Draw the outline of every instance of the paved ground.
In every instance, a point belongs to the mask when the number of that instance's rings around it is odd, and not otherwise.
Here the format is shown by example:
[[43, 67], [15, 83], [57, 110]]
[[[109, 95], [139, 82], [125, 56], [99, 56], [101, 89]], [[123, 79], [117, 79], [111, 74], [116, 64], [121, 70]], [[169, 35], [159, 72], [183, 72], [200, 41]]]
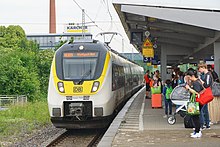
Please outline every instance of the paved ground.
[[[175, 125], [170, 125], [167, 123], [167, 119], [163, 118], [164, 113], [164, 109], [160, 108], [161, 109], [151, 109], [151, 99], [144, 99], [144, 94], [145, 90], [142, 90], [134, 99], [126, 113], [124, 117], [121, 116], [121, 122], [117, 131], [113, 131], [117, 134], [106, 135], [109, 136], [105, 139], [110, 141], [109, 145], [105, 144], [104, 146], [122, 147], [143, 147], [147, 146], [162, 147], [177, 147], [175, 146], [182, 147], [192, 146], [195, 147], [220, 147], [220, 124], [212, 125], [210, 130], [204, 130], [202, 138], [197, 139], [191, 138], [189, 134], [192, 132], [192, 129], [186, 129], [183, 124], [183, 118], [177, 115], [177, 121]], [[111, 132], [115, 129], [117, 129], [117, 127], [113, 127], [109, 132]], [[110, 137], [113, 136], [113, 139]]]

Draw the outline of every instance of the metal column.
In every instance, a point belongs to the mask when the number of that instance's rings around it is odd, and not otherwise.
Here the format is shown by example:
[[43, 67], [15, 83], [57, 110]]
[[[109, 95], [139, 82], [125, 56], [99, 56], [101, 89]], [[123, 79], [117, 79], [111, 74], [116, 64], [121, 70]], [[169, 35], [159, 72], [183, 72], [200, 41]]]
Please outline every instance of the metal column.
[[161, 77], [163, 82], [165, 82], [167, 75], [167, 54], [166, 49], [167, 51], [167, 45], [166, 44], [162, 44], [161, 47], [161, 68], [160, 66], [161, 70]]
[[219, 67], [220, 63], [220, 42], [215, 42], [214, 45], [214, 66], [215, 64], [214, 68], [218, 75], [219, 77], [220, 75], [220, 65]]

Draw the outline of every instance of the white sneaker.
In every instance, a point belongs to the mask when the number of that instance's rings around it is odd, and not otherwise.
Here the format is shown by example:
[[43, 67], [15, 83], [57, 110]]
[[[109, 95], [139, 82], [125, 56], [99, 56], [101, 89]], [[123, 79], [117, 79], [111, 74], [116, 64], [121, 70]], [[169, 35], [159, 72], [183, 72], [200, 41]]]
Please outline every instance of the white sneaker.
[[195, 133], [192, 135], [190, 136], [193, 138], [200, 138], [202, 135], [201, 130], [199, 133]]
[[192, 132], [194, 133], [190, 133], [191, 136], [195, 134], [195, 131]]

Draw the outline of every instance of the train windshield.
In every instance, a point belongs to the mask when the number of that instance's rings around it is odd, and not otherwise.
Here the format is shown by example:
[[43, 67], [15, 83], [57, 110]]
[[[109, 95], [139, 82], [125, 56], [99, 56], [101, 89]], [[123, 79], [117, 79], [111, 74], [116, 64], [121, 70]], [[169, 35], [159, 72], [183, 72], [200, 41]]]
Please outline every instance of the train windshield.
[[63, 64], [63, 69], [64, 79], [69, 80], [90, 80], [94, 78], [94, 76], [97, 64], [98, 58], [98, 53], [91, 54], [85, 53], [87, 54], [82, 54], [81, 52], [81, 55], [76, 55], [78, 54], [71, 56], [73, 55], [65, 55], [64, 53]]

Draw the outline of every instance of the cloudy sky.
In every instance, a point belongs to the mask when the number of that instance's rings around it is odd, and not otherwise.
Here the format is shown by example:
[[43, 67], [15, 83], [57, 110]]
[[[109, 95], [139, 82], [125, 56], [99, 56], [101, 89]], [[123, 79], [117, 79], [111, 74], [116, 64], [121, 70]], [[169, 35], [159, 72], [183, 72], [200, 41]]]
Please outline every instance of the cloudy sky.
[[[86, 22], [95, 21], [95, 24], [91, 24], [90, 31], [94, 36], [101, 32], [106, 31], [110, 31], [119, 32], [124, 38], [125, 52], [132, 52], [133, 46], [129, 44], [129, 41], [124, 31], [119, 18], [115, 10], [112, 5], [112, 0], [56, 0], [56, 15], [57, 29], [57, 33], [61, 33], [65, 31], [64, 29], [66, 24], [71, 23], [78, 23], [82, 22], [82, 11], [79, 7], [84, 9], [89, 18], [86, 15]], [[49, 33], [49, 0], [0, 0], [0, 25], [8, 26], [9, 25], [20, 25], [25, 30], [26, 34], [32, 34]], [[112, 46], [115, 48], [116, 47], [120, 48], [115, 50], [122, 51], [121, 47], [122, 42], [122, 38], [119, 36], [114, 39]], [[78, 7], [75, 2], [77, 2], [79, 6]]]

